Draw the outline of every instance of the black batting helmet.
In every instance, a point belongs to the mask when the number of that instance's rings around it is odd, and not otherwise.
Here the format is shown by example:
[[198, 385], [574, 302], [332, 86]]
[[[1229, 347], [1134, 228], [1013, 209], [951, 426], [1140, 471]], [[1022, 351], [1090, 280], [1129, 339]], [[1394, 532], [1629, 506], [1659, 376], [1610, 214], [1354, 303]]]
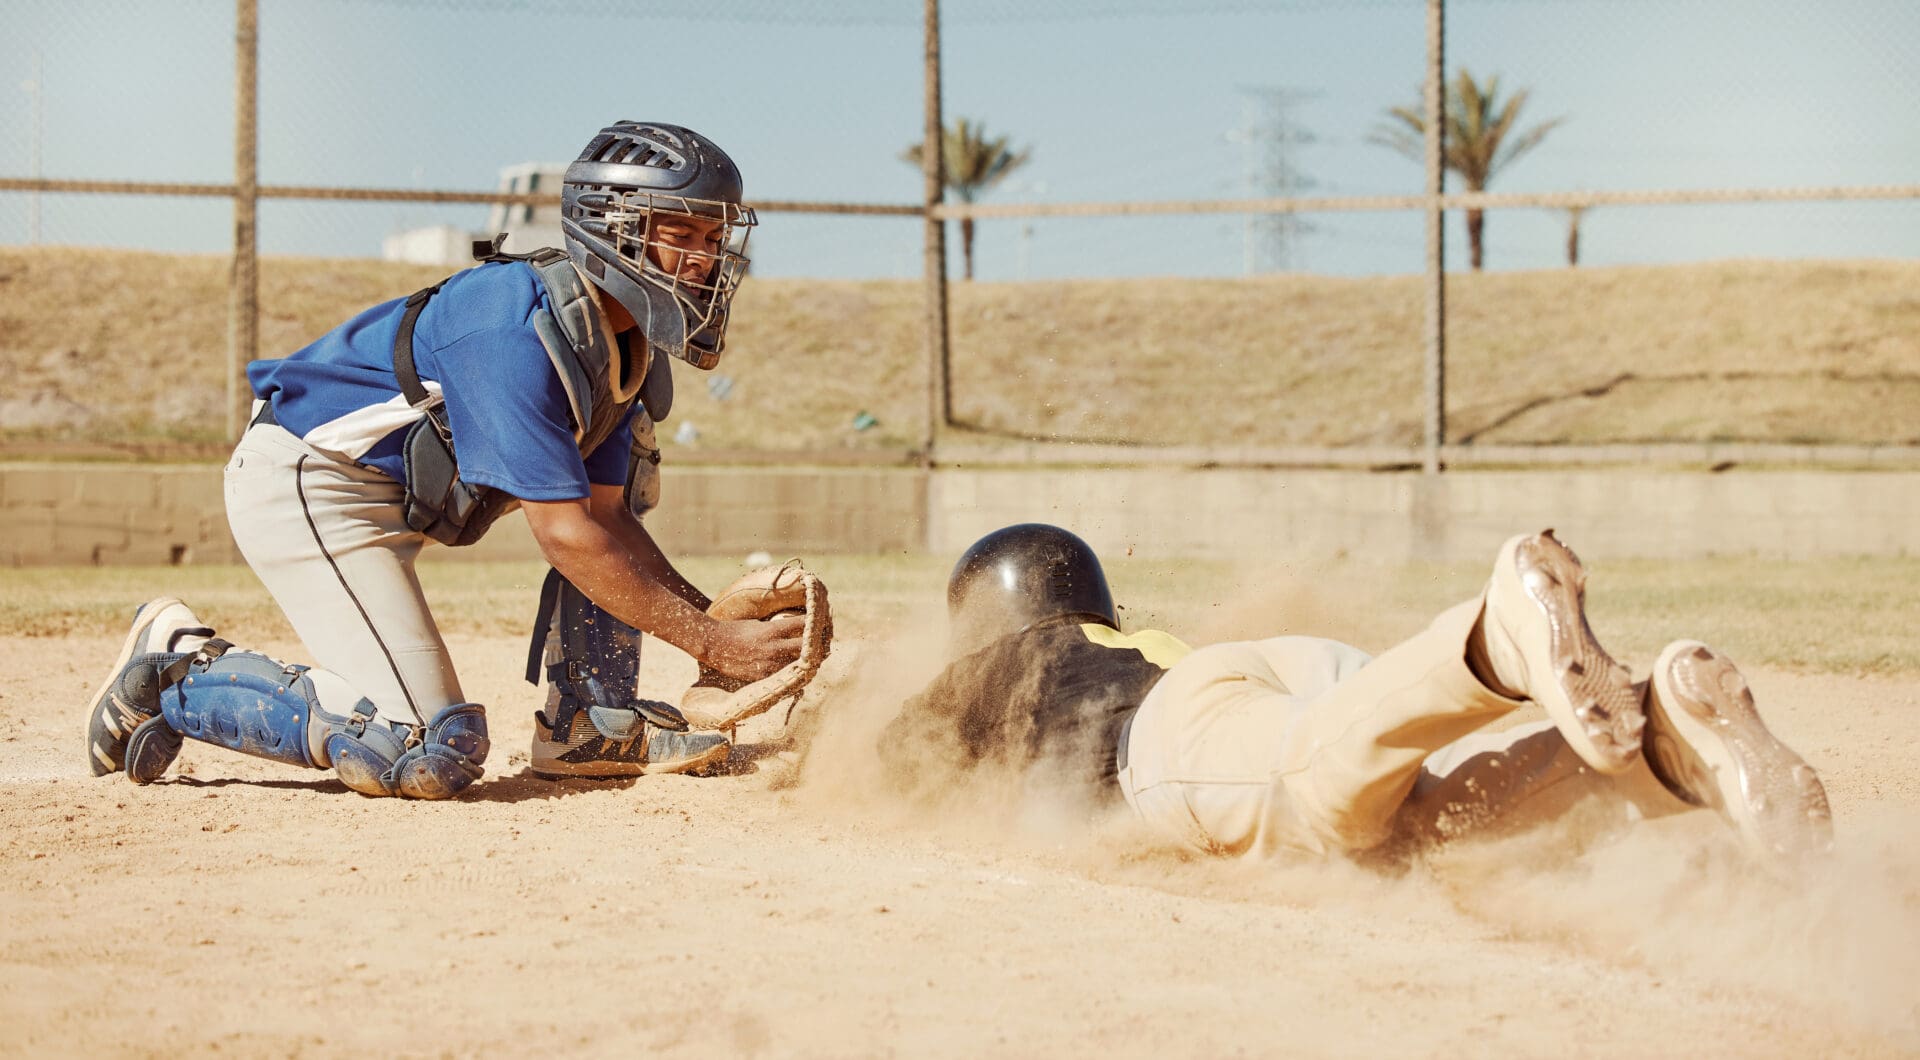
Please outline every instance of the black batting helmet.
[[[748, 230], [758, 222], [752, 210], [742, 204], [742, 177], [732, 159], [711, 140], [685, 127], [663, 123], [622, 121], [601, 130], [565, 172], [562, 190], [562, 230], [569, 255], [591, 278], [632, 314], [651, 347], [707, 370], [716, 365], [724, 348], [730, 301], [749, 265], [745, 250]], [[661, 269], [646, 251], [656, 240], [655, 225], [657, 214], [695, 215], [722, 222], [721, 245], [704, 280], [693, 281]]]
[[1098, 557], [1080, 537], [1057, 526], [1027, 522], [1003, 528], [978, 539], [958, 560], [950, 577], [947, 597], [955, 656], [974, 651], [1000, 637], [1025, 630], [1042, 621], [1064, 619], [1092, 622], [1119, 629], [1115, 606]]

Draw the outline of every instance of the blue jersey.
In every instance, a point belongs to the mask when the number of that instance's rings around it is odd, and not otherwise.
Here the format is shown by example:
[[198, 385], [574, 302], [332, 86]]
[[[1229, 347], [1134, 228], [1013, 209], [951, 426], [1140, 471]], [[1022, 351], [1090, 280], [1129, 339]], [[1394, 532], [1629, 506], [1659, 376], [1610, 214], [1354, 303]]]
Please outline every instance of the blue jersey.
[[[587, 497], [589, 484], [624, 485], [631, 443], [631, 411], [591, 455], [583, 458], [576, 443], [565, 389], [532, 323], [536, 314], [548, 312], [548, 294], [529, 263], [507, 262], [480, 265], [450, 277], [419, 313], [414, 336], [415, 367], [424, 388], [443, 397], [462, 481], [493, 487], [523, 500], [554, 501]], [[272, 402], [277, 423], [316, 448], [336, 453], [405, 482], [401, 445], [406, 429], [423, 416], [404, 399], [393, 366], [393, 347], [406, 299], [397, 299], [371, 307], [285, 359], [251, 362], [246, 373], [255, 396]]]

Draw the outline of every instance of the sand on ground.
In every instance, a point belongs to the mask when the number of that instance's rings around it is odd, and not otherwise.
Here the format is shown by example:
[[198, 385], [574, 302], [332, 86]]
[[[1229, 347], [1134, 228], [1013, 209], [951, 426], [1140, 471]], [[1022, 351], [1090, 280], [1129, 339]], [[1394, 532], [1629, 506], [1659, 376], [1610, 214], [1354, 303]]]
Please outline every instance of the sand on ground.
[[[82, 712], [119, 638], [0, 638], [0, 843], [0, 1051], [12, 1053], [451, 1054], [602, 1050], [745, 1056], [1545, 1055], [1874, 1056], [1920, 1052], [1920, 777], [1912, 759], [1920, 682], [1749, 672], [1771, 725], [1823, 773], [1835, 811], [1840, 851], [1811, 876], [1787, 882], [1754, 870], [1705, 811], [1593, 836], [1574, 819], [1513, 838], [1460, 845], [1394, 873], [1329, 861], [1251, 864], [1182, 854], [1119, 813], [1078, 804], [1041, 784], [998, 783], [903, 807], [875, 783], [871, 741], [891, 697], [926, 673], [910, 650], [842, 641], [828, 690], [808, 706], [818, 733], [799, 752], [770, 720], [749, 731], [720, 776], [552, 783], [526, 771], [536, 692], [518, 680], [523, 642], [499, 636], [452, 639], [470, 698], [489, 704], [495, 745], [484, 782], [454, 803], [364, 799], [322, 774], [189, 743], [172, 775], [146, 788], [85, 772]], [[650, 647], [643, 689], [668, 696], [691, 676], [685, 657]], [[297, 660], [298, 644], [266, 643], [263, 650]]]

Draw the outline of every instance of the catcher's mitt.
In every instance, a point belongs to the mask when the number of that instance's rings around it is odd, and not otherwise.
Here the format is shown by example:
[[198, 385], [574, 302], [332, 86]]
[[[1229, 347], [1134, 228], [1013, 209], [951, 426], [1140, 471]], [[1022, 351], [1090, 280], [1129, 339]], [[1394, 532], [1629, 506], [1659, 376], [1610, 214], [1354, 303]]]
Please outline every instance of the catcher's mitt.
[[701, 729], [728, 729], [789, 699], [797, 701], [830, 652], [832, 625], [825, 587], [818, 577], [793, 560], [781, 565], [761, 568], [742, 576], [715, 598], [706, 612], [718, 620], [767, 619], [789, 614], [804, 615], [800, 656], [774, 673], [753, 683], [743, 683], [702, 666], [700, 677], [682, 697], [681, 711], [693, 727]]

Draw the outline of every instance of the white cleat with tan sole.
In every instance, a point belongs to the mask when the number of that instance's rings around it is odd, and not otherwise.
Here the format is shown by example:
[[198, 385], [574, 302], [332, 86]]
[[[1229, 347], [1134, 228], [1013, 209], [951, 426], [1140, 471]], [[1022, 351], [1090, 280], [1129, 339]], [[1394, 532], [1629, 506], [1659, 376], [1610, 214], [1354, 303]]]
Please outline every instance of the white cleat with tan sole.
[[1481, 626], [1489, 658], [1501, 685], [1541, 705], [1578, 756], [1597, 772], [1616, 775], [1628, 769], [1639, 752], [1645, 719], [1639, 694], [1626, 667], [1614, 660], [1598, 642], [1584, 614], [1585, 571], [1575, 554], [1549, 531], [1512, 538], [1501, 547], [1487, 591]]
[[1774, 861], [1830, 851], [1833, 841], [1831, 813], [1824, 788], [1814, 769], [1764, 727], [1748, 684], [1731, 660], [1696, 640], [1681, 640], [1669, 645], [1656, 661], [1646, 695], [1648, 767], [1674, 795], [1692, 804], [1716, 810], [1733, 824], [1750, 850]]

